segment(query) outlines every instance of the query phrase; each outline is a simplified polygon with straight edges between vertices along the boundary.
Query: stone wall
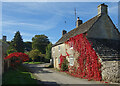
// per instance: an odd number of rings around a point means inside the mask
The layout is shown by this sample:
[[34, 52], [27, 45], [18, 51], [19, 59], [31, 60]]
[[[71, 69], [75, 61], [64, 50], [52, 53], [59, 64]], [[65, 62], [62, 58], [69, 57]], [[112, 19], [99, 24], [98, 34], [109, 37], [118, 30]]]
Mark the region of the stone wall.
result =
[[59, 69], [59, 65], [60, 59], [59, 58], [61, 54], [64, 56], [66, 55], [65, 48], [66, 50], [65, 45], [66, 44], [60, 44], [60, 45], [52, 47], [52, 56], [54, 64], [54, 68], [55, 68]]
[[120, 61], [104, 61], [103, 60], [101, 69], [102, 73], [101, 72], [102, 75], [102, 79], [105, 81], [117, 83], [120, 83]]
[[8, 56], [7, 55], [7, 50], [9, 45], [5, 42], [4, 41], [0, 41], [2, 42], [2, 46], [1, 44], [0, 48], [2, 48], [1, 51], [2, 49], [1, 53], [2, 51], [2, 72], [3, 74], [5, 70], [6, 72], [6, 70], [9, 66], [10, 65], [5, 66], [7, 62], [8, 65], [8, 61], [5, 63], [4, 57]]

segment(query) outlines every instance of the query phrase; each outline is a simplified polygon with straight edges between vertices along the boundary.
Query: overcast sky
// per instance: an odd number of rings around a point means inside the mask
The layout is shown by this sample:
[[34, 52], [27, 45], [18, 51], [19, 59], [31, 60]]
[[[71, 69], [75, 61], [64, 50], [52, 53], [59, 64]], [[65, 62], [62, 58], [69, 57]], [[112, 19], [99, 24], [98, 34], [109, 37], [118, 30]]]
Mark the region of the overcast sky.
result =
[[[21, 34], [24, 41], [31, 41], [32, 37], [35, 35], [45, 34], [50, 40], [53, 44], [62, 36], [62, 31], [63, 29], [67, 30], [67, 32], [75, 28], [75, 13], [74, 8], [76, 8], [77, 13], [77, 17], [80, 17], [81, 20], [83, 20], [83, 23], [95, 16], [97, 15], [97, 7], [98, 5], [104, 3], [102, 2], [58, 2], [60, 3], [56, 2], [3, 2], [2, 5], [2, 35], [6, 35], [7, 36], [7, 40], [10, 41], [12, 40], [14, 36], [16, 31], [20, 31]], [[111, 18], [112, 19], [114, 24], [118, 27], [118, 3], [116, 2], [106, 2], [105, 4], [109, 5], [108, 6], [108, 13]], [[66, 25], [65, 23], [66, 20]]]

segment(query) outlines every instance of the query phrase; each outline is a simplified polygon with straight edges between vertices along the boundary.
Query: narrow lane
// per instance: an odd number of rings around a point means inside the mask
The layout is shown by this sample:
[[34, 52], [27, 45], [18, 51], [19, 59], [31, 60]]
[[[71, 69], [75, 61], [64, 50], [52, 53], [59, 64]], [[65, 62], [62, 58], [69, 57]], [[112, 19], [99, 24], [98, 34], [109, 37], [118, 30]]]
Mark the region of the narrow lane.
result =
[[44, 66], [49, 64], [23, 64], [26, 65], [28, 68], [29, 66], [29, 68], [33, 74], [34, 75], [36, 76], [37, 80], [40, 80], [42, 82], [40, 83], [49, 84], [103, 84], [98, 81], [89, 81], [86, 79], [82, 79], [71, 76], [63, 72], [59, 72], [49, 68], [45, 68]]

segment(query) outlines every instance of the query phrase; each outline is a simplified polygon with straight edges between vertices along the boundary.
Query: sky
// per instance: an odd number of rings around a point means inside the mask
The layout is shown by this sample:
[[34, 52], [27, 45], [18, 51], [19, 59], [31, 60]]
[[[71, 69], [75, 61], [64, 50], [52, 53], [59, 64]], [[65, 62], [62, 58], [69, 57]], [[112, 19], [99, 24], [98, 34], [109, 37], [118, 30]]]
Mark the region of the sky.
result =
[[[16, 31], [20, 31], [20, 33], [22, 36], [24, 42], [27, 41], [32, 41], [32, 37], [36, 36], [34, 35], [39, 35], [43, 34], [46, 35], [53, 44], [59, 40], [62, 36], [62, 30], [66, 30], [68, 32], [73, 29], [75, 28], [75, 13], [74, 9], [76, 8], [76, 16], [80, 18], [83, 22], [83, 23], [95, 16], [97, 15], [97, 7], [98, 5], [104, 3], [102, 2], [3, 2], [2, 5], [2, 35], [8, 36], [7, 37], [7, 41], [11, 41], [13, 38], [16, 32]], [[108, 5], [108, 13], [114, 24], [118, 27], [118, 3], [116, 2], [105, 2], [106, 5]], [[66, 24], [65, 22], [66, 20]]]

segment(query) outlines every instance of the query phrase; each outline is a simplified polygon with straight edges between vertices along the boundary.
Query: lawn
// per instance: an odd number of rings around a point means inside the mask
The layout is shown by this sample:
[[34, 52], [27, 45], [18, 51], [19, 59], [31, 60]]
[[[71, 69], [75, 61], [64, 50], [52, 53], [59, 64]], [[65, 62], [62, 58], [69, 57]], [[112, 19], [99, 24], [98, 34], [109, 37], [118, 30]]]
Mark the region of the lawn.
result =
[[24, 64], [43, 64], [45, 62], [24, 62]]
[[3, 86], [6, 85], [14, 85], [12, 84], [18, 85], [22, 85], [27, 84], [25, 85], [29, 84], [32, 84], [37, 85], [37, 81], [38, 82], [33, 75], [29, 72], [28, 73], [28, 69], [24, 68], [26, 67], [20, 66], [16, 69], [10, 69], [6, 72], [3, 74], [2, 83]]

